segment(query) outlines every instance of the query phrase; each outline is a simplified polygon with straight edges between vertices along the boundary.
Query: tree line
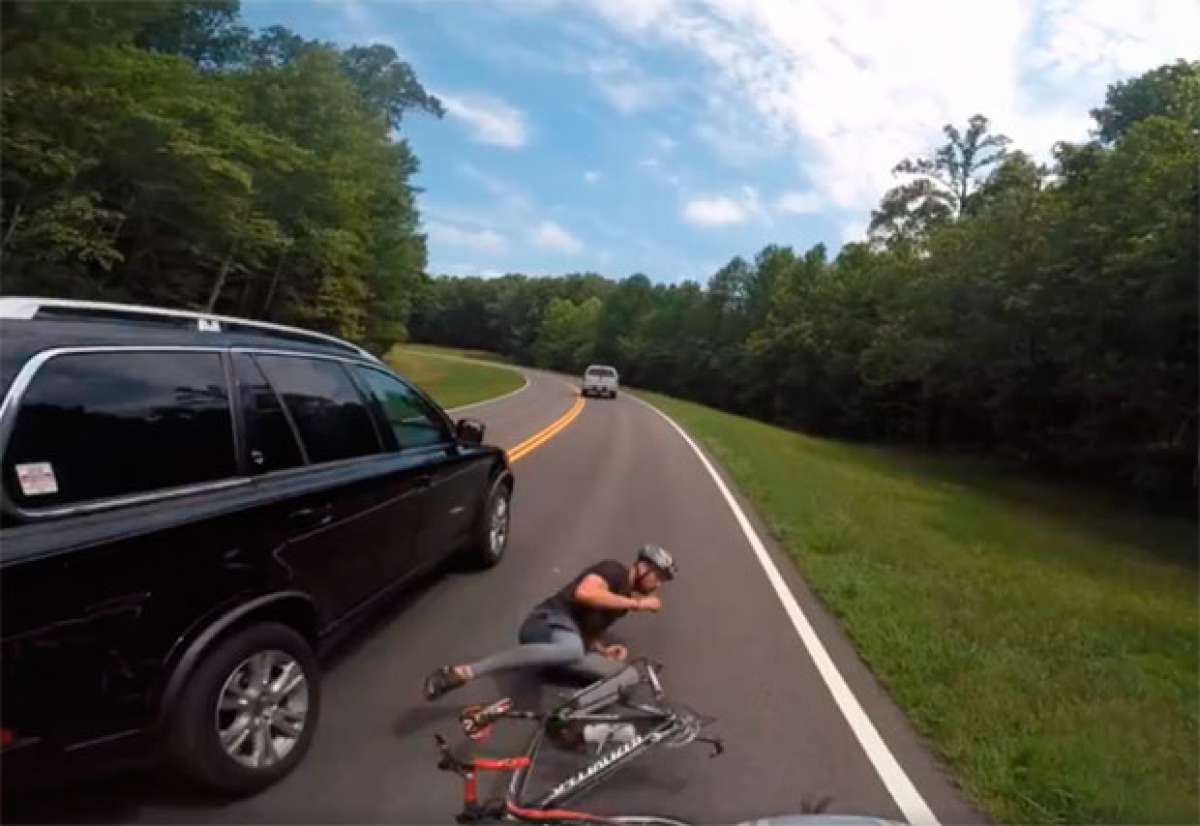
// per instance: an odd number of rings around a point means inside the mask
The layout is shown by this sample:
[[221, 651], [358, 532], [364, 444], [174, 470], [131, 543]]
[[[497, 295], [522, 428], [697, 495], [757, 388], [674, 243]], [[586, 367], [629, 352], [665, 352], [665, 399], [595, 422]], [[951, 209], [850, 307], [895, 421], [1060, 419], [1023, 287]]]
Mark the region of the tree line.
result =
[[0, 247], [4, 292], [143, 302], [258, 317], [316, 327], [382, 348], [405, 335], [404, 325], [427, 261], [410, 179], [418, 162], [398, 131], [412, 111], [441, 116], [441, 105], [388, 46], [347, 47], [307, 40], [278, 25], [256, 33], [241, 25], [238, 0], [170, 0], [139, 2], [6, 0], [0, 7], [0, 57], [2, 61]]
[[1090, 141], [1056, 144], [1051, 164], [1037, 164], [977, 115], [962, 130], [947, 125], [944, 144], [930, 157], [903, 160], [895, 170], [903, 178], [872, 213], [868, 242], [847, 244], [832, 259], [822, 244], [806, 250], [771, 244], [749, 260], [734, 258], [706, 282], [654, 283], [642, 273], [617, 281], [591, 273], [552, 278], [434, 278], [425, 284], [408, 323], [414, 339], [432, 343], [497, 350], [525, 363], [574, 372], [595, 361], [617, 366], [625, 382], [811, 432], [861, 439], [983, 451], [1054, 471], [1106, 478], [1160, 501], [1175, 497], [1195, 507], [1197, 444], [1197, 318], [1200, 221], [1200, 63], [1179, 61], [1109, 87]]

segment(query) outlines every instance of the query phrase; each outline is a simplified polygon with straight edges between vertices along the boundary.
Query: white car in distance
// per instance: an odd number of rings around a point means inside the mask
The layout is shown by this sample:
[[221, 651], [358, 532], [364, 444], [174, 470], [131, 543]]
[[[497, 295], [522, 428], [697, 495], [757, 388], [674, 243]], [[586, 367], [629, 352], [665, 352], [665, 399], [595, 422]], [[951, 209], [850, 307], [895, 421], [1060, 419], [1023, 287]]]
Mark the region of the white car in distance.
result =
[[619, 389], [619, 377], [616, 369], [606, 365], [589, 365], [584, 374], [582, 384], [582, 395], [605, 396], [616, 399]]

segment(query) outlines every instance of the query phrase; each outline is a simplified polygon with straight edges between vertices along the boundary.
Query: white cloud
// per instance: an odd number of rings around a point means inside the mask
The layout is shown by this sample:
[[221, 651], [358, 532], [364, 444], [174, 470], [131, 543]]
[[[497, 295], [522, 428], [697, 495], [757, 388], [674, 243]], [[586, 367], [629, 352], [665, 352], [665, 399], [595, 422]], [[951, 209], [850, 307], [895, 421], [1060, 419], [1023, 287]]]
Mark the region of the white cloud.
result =
[[654, 139], [655, 146], [658, 150], [665, 153], [673, 151], [678, 145], [677, 141], [666, 135], [660, 134], [655, 134]]
[[779, 196], [775, 203], [776, 211], [793, 214], [810, 214], [819, 213], [822, 209], [822, 199], [813, 191], [789, 191]]
[[761, 203], [757, 189], [744, 185], [737, 196], [722, 195], [693, 198], [684, 205], [683, 218], [691, 223], [701, 226], [726, 226], [743, 224], [755, 217], [767, 224], [771, 224], [770, 218]]
[[507, 249], [507, 241], [504, 236], [494, 230], [486, 228], [470, 229], [456, 225], [439, 221], [425, 221], [425, 228], [432, 242], [449, 246], [476, 250], [481, 252], [498, 253]]
[[507, 148], [519, 148], [526, 145], [529, 138], [524, 116], [520, 110], [504, 101], [488, 95], [473, 94], [457, 96], [439, 92], [438, 94], [449, 116], [461, 121], [473, 130], [473, 138], [480, 142]]
[[726, 196], [700, 198], [689, 201], [685, 206], [684, 213], [684, 218], [691, 223], [701, 226], [725, 226], [745, 223], [749, 216], [741, 204]]
[[475, 276], [487, 279], [499, 277], [505, 274], [504, 271], [492, 268], [482, 267], [472, 263], [452, 263], [446, 265], [429, 267], [430, 271], [439, 274], [455, 276]]
[[592, 170], [584, 171], [583, 177], [586, 182], [590, 184], [595, 184], [601, 179], [601, 175], [598, 171]]
[[661, 98], [660, 87], [644, 85], [633, 82], [623, 82], [607, 80], [597, 80], [596, 85], [598, 90], [606, 100], [622, 113], [629, 114], [654, 107]]
[[672, 83], [648, 75], [625, 57], [607, 57], [589, 59], [585, 65], [585, 70], [597, 92], [618, 111], [626, 115], [653, 108], [667, 100], [673, 89]]
[[564, 228], [553, 221], [545, 220], [538, 225], [533, 234], [533, 241], [539, 248], [574, 255], [582, 251], [584, 245]]
[[1108, 80], [1138, 73], [1178, 57], [1193, 57], [1196, 52], [1197, 33], [1200, 29], [1200, 4], [1190, 0], [1141, 0], [1134, 2], [1119, 0], [1047, 0], [1045, 6], [1042, 44], [1033, 55], [1033, 65], [1068, 77], [1079, 74], [1097, 74]]
[[730, 163], [749, 164], [757, 149], [794, 151], [802, 173], [813, 182], [819, 196], [847, 212], [870, 208], [894, 181], [889, 171], [900, 158], [928, 152], [937, 142], [944, 123], [962, 124], [977, 111], [988, 116], [997, 130], [1013, 137], [1019, 147], [1045, 158], [1053, 140], [1086, 138], [1089, 108], [1101, 102], [1106, 84], [1195, 52], [1195, 32], [1200, 30], [1200, 4], [1193, 0], [1021, 0], [989, 4], [930, 0], [916, 14], [910, 5], [863, 0], [788, 3], [777, 0], [590, 0], [591, 6], [619, 32], [645, 46], [682, 48], [698, 58], [710, 111], [698, 134]]
[[639, 161], [639, 166], [649, 169], [654, 169], [660, 166], [659, 158], [649, 157]]

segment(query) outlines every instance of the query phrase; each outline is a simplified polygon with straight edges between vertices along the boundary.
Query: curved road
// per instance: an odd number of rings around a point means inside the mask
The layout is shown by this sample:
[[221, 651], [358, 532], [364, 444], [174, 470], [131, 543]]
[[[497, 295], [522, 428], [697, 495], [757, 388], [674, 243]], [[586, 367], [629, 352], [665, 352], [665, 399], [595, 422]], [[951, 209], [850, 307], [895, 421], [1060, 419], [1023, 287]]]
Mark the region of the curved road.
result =
[[[664, 662], [668, 695], [719, 719], [712, 731], [726, 739], [727, 754], [711, 761], [703, 745], [668, 751], [626, 770], [578, 805], [598, 812], [649, 811], [713, 823], [796, 812], [820, 798], [830, 798], [827, 811], [904, 820], [904, 811], [881, 777], [912, 783], [919, 801], [942, 823], [979, 822], [984, 818], [970, 807], [860, 661], [832, 618], [822, 609], [744, 502], [742, 506], [839, 673], [886, 745], [867, 754], [790, 619], [731, 508], [692, 447], [654, 410], [625, 395], [617, 400], [589, 400], [572, 424], [513, 464], [517, 482], [510, 550], [500, 566], [484, 573], [444, 572], [387, 608], [328, 663], [321, 726], [306, 760], [286, 781], [251, 799], [231, 803], [200, 799], [153, 775], [129, 774], [27, 799], [5, 815], [16, 820], [119, 822], [327, 823], [336, 822], [449, 823], [460, 806], [459, 780], [436, 770], [432, 733], [455, 735], [458, 707], [510, 694], [527, 703], [554, 692], [527, 675], [485, 678], [431, 705], [420, 699], [421, 678], [435, 665], [471, 659], [512, 643], [525, 612], [592, 561], [611, 556], [625, 561], [644, 542], [662, 543], [680, 559], [682, 577], [664, 588], [661, 615], [630, 615], [612, 629], [633, 651]], [[486, 421], [488, 441], [511, 448], [558, 419], [573, 406], [579, 389], [559, 376], [528, 370], [529, 387], [513, 396], [458, 412]], [[514, 722], [484, 747], [490, 754], [521, 746], [525, 735]]]

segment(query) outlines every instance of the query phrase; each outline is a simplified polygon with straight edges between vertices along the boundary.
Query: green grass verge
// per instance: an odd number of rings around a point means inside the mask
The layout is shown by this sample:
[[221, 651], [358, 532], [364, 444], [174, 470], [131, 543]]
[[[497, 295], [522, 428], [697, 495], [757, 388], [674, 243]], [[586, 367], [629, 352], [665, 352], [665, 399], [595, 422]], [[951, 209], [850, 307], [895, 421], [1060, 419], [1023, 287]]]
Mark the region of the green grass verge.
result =
[[[434, 357], [432, 348], [418, 348], [397, 344], [383, 358], [394, 370], [419, 386], [446, 409], [481, 401], [503, 395], [521, 387], [525, 380], [517, 371], [490, 364], [474, 364]], [[441, 354], [463, 355], [471, 351], [439, 350]]]
[[689, 403], [643, 393], [702, 442], [724, 465], [793, 557], [808, 581], [847, 630], [864, 659], [982, 808], [1007, 823], [1198, 823], [1198, 727], [1197, 526], [1192, 522], [1142, 514], [1095, 493], [1025, 479], [978, 462], [817, 439]]
[[504, 364], [513, 364], [512, 359], [504, 355], [484, 350], [463, 348], [461, 349], [422, 344], [404, 344], [403, 348], [410, 351], [421, 353], [427, 353], [454, 356]]

